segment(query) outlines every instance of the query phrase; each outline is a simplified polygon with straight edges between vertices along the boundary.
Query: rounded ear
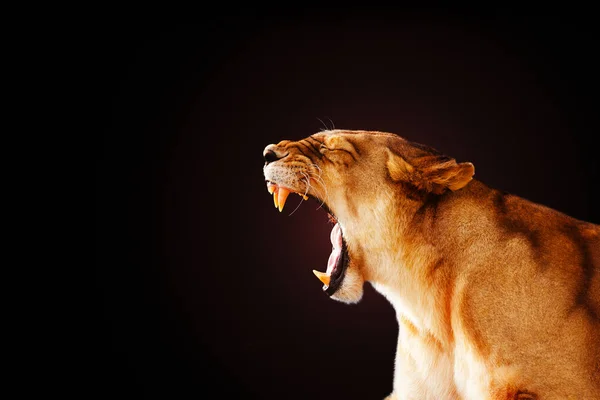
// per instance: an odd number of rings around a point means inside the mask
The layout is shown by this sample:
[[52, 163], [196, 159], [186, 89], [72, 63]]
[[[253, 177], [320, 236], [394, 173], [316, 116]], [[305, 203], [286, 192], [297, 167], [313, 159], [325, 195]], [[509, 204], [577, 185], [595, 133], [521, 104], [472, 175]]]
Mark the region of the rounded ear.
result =
[[441, 193], [447, 189], [454, 191], [461, 189], [469, 183], [473, 178], [475, 170], [473, 164], [469, 162], [458, 163], [453, 159], [445, 159], [448, 160], [440, 163], [435, 163], [425, 168], [422, 172], [422, 179], [434, 185], [434, 192]]
[[392, 151], [386, 148], [388, 155], [387, 166], [391, 179], [396, 182], [402, 180], [402, 181], [411, 182], [415, 171], [414, 167], [401, 157]]
[[456, 191], [464, 187], [473, 179], [474, 171], [474, 165], [469, 162], [457, 163], [454, 159], [441, 155], [429, 155], [417, 158], [410, 163], [400, 156], [388, 149], [388, 154], [387, 167], [391, 178], [395, 181], [402, 181], [413, 184], [416, 188], [437, 194], [440, 194], [448, 190]]

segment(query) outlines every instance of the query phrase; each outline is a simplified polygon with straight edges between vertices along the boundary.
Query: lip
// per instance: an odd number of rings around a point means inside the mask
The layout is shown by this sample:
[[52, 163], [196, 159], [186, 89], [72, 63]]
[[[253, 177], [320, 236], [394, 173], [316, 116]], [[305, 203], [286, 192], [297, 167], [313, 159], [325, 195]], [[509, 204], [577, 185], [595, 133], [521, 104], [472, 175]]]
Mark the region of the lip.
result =
[[345, 276], [346, 271], [349, 263], [349, 255], [348, 255], [346, 242], [342, 235], [342, 250], [341, 255], [331, 274], [331, 279], [329, 285], [323, 287], [324, 292], [330, 296], [332, 296], [339, 288]]

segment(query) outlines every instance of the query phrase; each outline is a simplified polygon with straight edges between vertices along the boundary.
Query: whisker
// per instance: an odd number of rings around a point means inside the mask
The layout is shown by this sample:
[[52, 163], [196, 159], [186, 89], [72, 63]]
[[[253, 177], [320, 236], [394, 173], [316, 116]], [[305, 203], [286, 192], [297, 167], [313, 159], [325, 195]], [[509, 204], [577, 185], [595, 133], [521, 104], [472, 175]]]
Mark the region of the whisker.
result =
[[330, 130], [335, 130], [335, 126], [331, 118], [327, 117], [331, 123], [332, 129]]
[[[311, 186], [310, 183], [310, 179], [308, 175], [305, 172], [301, 171], [300, 172], [306, 181], [306, 189], [304, 195], [306, 196]], [[302, 198], [296, 207], [288, 216], [290, 216], [299, 208], [303, 201], [303, 199]]]
[[304, 196], [307, 196], [309, 191], [309, 190], [312, 186], [310, 183], [310, 179], [308, 175], [306, 173], [302, 172], [301, 172], [305, 179], [306, 183], [306, 189], [304, 193]]
[[300, 201], [296, 207], [288, 216], [290, 216], [299, 208], [303, 201], [301, 198]]
[[320, 118], [316, 117], [316, 119], [318, 119], [320, 121], [324, 128], [321, 129], [321, 131], [325, 131], [330, 129], [327, 126]]
[[313, 185], [313, 189], [318, 192], [319, 196], [320, 198], [321, 196], [321, 203], [317, 209], [317, 210], [321, 208], [324, 204], [325, 202], [329, 200], [328, 191], [324, 181], [321, 177], [316, 175], [311, 173], [311, 177], [321, 184], [325, 192], [325, 193], [324, 197], [319, 190], [315, 187]]
[[320, 167], [316, 164], [315, 163], [311, 163], [307, 165], [315, 167], [319, 172], [319, 176], [320, 175], [322, 171]]

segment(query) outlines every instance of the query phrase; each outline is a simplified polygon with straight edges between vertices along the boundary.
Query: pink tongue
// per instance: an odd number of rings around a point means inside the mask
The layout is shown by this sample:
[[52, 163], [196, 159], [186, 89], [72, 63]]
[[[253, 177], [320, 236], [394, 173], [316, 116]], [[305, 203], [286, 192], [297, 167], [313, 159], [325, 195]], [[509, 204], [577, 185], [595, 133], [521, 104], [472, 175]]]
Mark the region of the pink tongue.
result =
[[329, 275], [331, 274], [335, 266], [336, 265], [341, 254], [342, 246], [342, 239], [341, 228], [337, 222], [330, 235], [330, 239], [332, 243], [333, 248], [328, 260], [327, 271], [325, 272]]

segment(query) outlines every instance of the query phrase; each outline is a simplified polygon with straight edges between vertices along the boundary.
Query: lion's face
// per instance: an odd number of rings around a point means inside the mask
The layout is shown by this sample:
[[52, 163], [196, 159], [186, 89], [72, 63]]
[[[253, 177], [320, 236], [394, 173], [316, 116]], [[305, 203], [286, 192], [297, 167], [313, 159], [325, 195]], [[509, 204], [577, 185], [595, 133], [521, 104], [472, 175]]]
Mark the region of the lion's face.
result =
[[[329, 213], [334, 224], [331, 234], [332, 250], [325, 272], [313, 271], [324, 284], [323, 290], [334, 299], [350, 303], [359, 301], [363, 293], [363, 283], [374, 275], [382, 260], [378, 260], [378, 254], [390, 252], [395, 244], [394, 239], [406, 216], [405, 211], [414, 208], [424, 195], [441, 193], [449, 188], [453, 190], [466, 184], [473, 174], [472, 165], [465, 170], [459, 164], [429, 148], [412, 143], [396, 135], [378, 132], [334, 130], [318, 133], [298, 141], [285, 140], [275, 145], [267, 145], [263, 154], [265, 159], [264, 174], [269, 192], [273, 194], [276, 207], [282, 211], [289, 193], [296, 193], [305, 198], [311, 197], [317, 200]], [[457, 176], [463, 179], [452, 179]]]

